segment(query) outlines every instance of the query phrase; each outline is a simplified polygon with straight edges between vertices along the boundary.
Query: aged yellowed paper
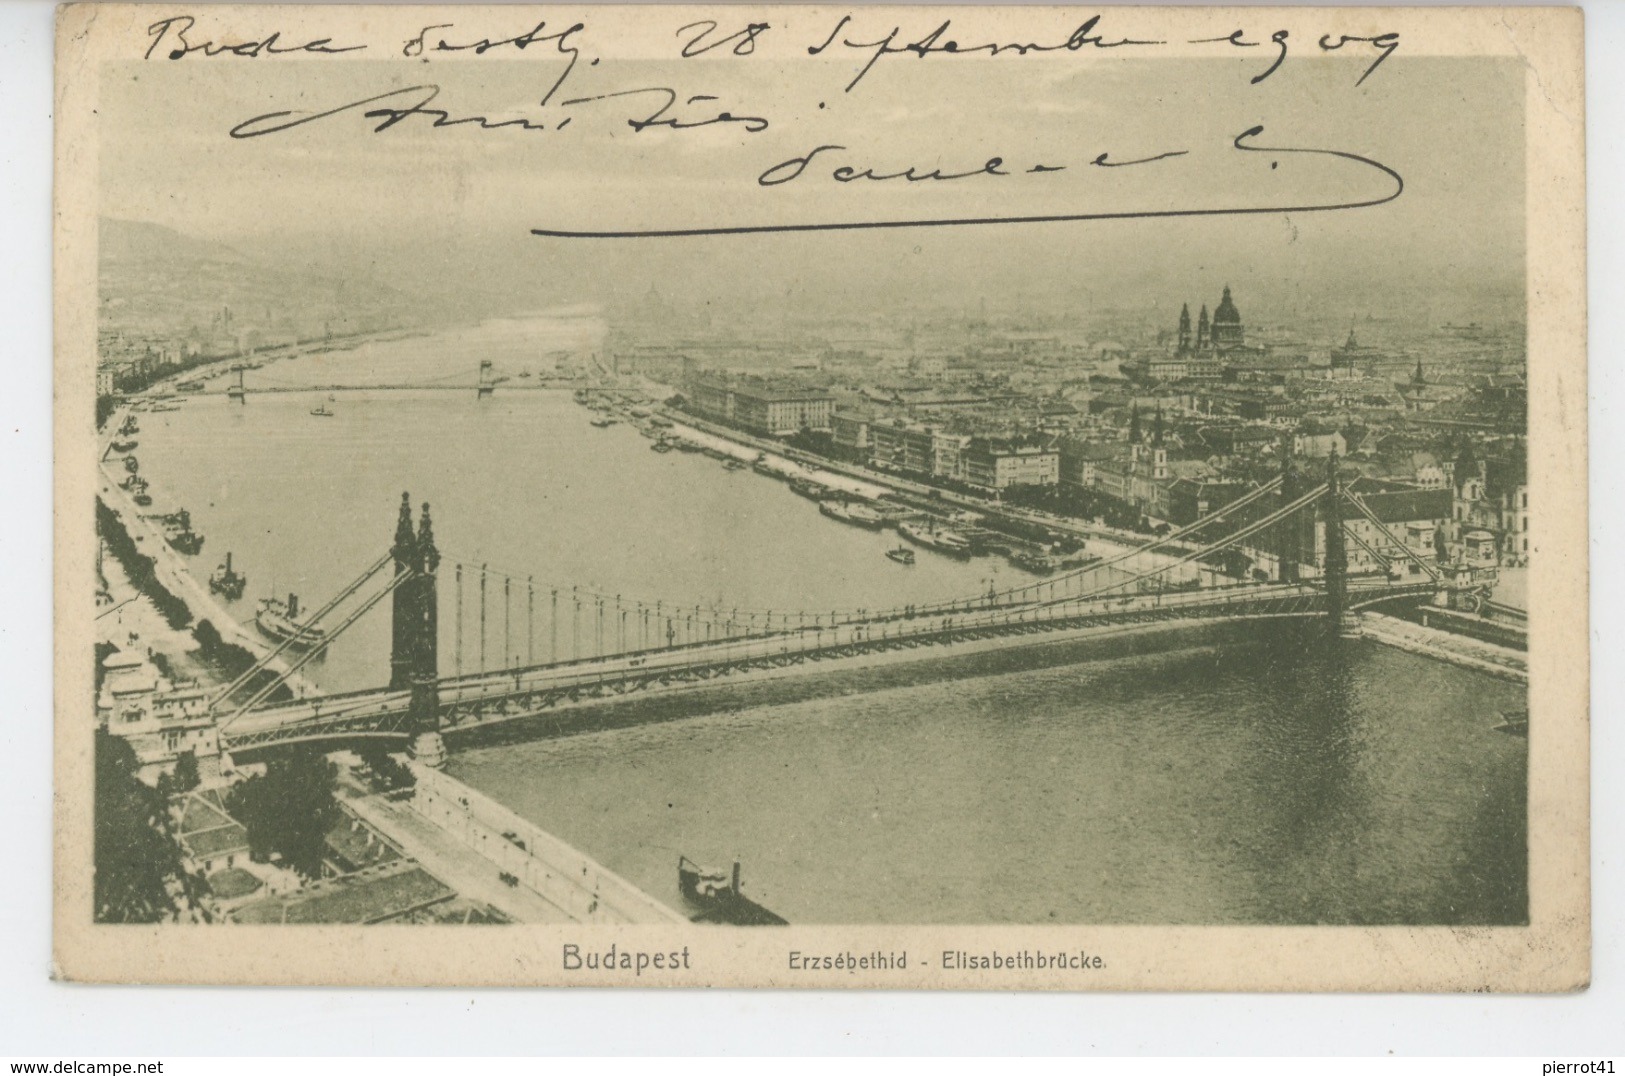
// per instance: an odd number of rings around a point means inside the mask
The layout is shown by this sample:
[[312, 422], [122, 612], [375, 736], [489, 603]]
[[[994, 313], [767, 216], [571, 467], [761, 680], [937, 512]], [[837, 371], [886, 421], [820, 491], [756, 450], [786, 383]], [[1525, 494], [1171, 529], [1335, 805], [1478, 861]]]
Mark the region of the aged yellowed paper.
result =
[[66, 979], [126, 982], [1254, 990], [1573, 991], [1590, 976], [1582, 20], [1570, 9], [106, 6], [64, 6], [57, 32], [57, 970]]

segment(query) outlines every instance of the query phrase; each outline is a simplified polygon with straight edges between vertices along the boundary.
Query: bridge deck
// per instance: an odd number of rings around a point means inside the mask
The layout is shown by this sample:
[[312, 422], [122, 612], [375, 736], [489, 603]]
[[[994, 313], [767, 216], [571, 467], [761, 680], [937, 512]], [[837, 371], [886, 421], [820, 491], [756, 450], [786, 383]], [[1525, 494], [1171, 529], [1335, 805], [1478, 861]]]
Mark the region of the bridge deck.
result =
[[[1270, 583], [1084, 600], [1072, 599], [787, 631], [443, 679], [439, 686], [442, 715], [454, 722], [535, 712], [566, 700], [678, 682], [690, 682], [730, 672], [883, 649], [951, 643], [962, 639], [1044, 632], [1072, 626], [1131, 625], [1182, 619], [1248, 619], [1318, 615], [1324, 611], [1325, 592], [1315, 585]], [[373, 689], [304, 700], [248, 712], [221, 730], [223, 743], [228, 749], [302, 740], [371, 735], [400, 736], [407, 732], [408, 691]], [[1432, 594], [1433, 582], [1395, 582], [1384, 578], [1349, 581], [1349, 607]]]

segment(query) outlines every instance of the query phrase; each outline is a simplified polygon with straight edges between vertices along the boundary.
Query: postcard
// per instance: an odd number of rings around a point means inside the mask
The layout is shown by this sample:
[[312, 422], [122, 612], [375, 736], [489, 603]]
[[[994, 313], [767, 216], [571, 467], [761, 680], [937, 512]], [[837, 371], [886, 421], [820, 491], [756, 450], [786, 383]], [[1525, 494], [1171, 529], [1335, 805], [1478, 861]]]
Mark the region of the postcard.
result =
[[56, 194], [56, 969], [64, 980], [130, 983], [1106, 990], [1571, 991], [1590, 979], [1584, 117], [1581, 14], [1568, 9], [663, 6], [292, 6], [67, 4], [57, 23]]

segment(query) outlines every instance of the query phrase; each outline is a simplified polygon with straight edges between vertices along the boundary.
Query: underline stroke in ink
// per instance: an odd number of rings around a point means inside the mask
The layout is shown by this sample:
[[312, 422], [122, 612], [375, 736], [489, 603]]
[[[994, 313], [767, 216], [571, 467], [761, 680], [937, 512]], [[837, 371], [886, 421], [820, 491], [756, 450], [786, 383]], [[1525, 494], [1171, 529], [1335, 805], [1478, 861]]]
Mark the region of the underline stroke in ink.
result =
[[[1232, 144], [1238, 151], [1279, 155], [1296, 154], [1345, 160], [1379, 172], [1390, 180], [1393, 188], [1379, 197], [1348, 201], [1151, 210], [1087, 212], [1059, 214], [937, 218], [626, 230], [577, 230], [536, 227], [530, 230], [535, 237], [593, 239], [669, 238], [917, 228], [936, 228], [1020, 224], [1057, 224], [1093, 221], [1232, 216], [1343, 211], [1377, 207], [1398, 199], [1406, 187], [1400, 172], [1376, 160], [1347, 151], [1315, 148], [1273, 147], [1248, 144], [1264, 131], [1257, 125], [1237, 135]], [[1003, 170], [1004, 160], [994, 156], [983, 167], [957, 173], [897, 173], [881, 174], [844, 167], [833, 170], [831, 178], [843, 183], [859, 180], [952, 181], [981, 176], [1005, 177], [1015, 174]], [[757, 179], [760, 186], [776, 186], [798, 177], [818, 153], [843, 147], [824, 146], [770, 168]], [[1124, 167], [1149, 164], [1184, 155], [1185, 151], [1175, 151], [1136, 161], [1112, 162], [1104, 153], [1089, 163], [1102, 167]], [[1040, 165], [1025, 171], [1049, 173], [1062, 170], [1061, 166]], [[780, 170], [797, 166], [789, 178], [776, 178]]]

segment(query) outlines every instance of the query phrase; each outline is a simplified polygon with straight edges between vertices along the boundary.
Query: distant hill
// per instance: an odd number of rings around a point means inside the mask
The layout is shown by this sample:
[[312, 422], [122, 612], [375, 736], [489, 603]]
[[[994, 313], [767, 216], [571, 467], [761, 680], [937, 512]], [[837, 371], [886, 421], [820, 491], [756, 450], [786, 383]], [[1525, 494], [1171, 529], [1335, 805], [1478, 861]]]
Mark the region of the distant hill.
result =
[[162, 225], [103, 217], [99, 221], [99, 255], [102, 265], [149, 261], [186, 261], [240, 264], [248, 261], [241, 253], [227, 246], [194, 238]]
[[326, 331], [341, 333], [414, 325], [420, 320], [420, 304], [398, 290], [362, 274], [352, 275], [296, 260], [247, 255], [227, 244], [192, 237], [163, 225], [103, 217], [99, 223], [100, 329], [136, 340], [154, 341], [175, 340], [190, 334], [213, 332], [222, 311], [230, 309], [234, 329], [312, 337]]

